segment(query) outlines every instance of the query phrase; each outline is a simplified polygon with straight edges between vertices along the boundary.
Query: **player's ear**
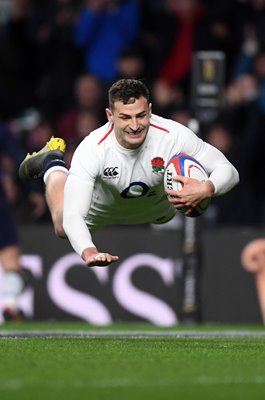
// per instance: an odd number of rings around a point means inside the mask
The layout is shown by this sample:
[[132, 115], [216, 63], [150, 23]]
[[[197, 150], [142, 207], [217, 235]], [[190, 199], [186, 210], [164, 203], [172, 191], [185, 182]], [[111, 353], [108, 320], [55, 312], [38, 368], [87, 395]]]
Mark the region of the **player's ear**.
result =
[[149, 103], [149, 112], [151, 118], [152, 110], [152, 103]]
[[105, 109], [108, 121], [112, 122], [113, 120], [113, 115], [112, 111], [108, 108]]

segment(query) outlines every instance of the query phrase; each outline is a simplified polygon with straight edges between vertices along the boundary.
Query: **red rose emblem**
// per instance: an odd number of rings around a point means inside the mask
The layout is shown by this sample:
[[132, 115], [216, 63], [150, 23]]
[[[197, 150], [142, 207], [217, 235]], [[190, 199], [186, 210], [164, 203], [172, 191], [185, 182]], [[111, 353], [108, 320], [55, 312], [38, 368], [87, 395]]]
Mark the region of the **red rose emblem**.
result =
[[159, 157], [156, 157], [151, 160], [152, 166], [152, 167], [156, 168], [158, 167], [162, 167], [164, 166], [164, 162], [163, 158]]
[[160, 175], [163, 174], [164, 168], [165, 170], [164, 163], [164, 159], [160, 157], [156, 157], [151, 160], [152, 170], [155, 173]]

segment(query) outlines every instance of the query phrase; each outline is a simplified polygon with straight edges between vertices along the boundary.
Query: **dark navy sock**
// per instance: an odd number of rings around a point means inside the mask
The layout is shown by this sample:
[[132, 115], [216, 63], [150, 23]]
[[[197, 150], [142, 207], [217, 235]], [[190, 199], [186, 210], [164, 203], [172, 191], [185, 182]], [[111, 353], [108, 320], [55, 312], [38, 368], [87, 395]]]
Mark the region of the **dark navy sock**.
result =
[[57, 166], [59, 166], [67, 168], [65, 163], [63, 159], [59, 156], [55, 154], [49, 154], [45, 159], [43, 165], [43, 169], [44, 173], [49, 169], [52, 167]]

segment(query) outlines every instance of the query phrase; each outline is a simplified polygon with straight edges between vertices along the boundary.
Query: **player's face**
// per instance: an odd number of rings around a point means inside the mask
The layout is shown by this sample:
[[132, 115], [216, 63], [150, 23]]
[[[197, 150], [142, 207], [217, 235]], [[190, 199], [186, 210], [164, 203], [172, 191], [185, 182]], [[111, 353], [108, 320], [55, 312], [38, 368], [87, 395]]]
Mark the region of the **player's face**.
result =
[[106, 109], [107, 116], [109, 121], [113, 122], [114, 126], [114, 130], [116, 138], [120, 145], [128, 149], [133, 149], [139, 147], [144, 141], [146, 137], [149, 127], [150, 123], [151, 111], [151, 105], [144, 96], [140, 98], [129, 104], [125, 104], [120, 101], [114, 102], [114, 110]]

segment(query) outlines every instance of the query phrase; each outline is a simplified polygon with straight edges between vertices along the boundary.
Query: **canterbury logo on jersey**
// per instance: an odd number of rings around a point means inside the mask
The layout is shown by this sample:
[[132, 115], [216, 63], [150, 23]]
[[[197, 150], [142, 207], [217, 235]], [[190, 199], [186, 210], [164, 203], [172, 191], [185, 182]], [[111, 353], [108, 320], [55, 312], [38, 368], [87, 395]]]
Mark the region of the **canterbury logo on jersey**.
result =
[[119, 174], [118, 167], [106, 167], [103, 172], [103, 175], [106, 177], [114, 178], [118, 176]]

